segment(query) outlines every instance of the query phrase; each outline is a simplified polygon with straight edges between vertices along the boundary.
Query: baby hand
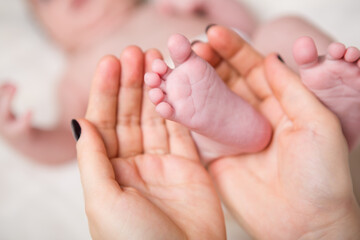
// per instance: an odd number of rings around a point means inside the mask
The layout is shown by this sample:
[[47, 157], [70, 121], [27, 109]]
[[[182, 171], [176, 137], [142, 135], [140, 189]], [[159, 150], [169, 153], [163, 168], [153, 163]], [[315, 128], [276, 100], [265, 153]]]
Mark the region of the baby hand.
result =
[[30, 111], [20, 117], [15, 116], [11, 109], [11, 105], [16, 91], [16, 87], [8, 82], [4, 84], [0, 85], [0, 133], [6, 140], [13, 141], [27, 134], [31, 128], [30, 125], [31, 115]]

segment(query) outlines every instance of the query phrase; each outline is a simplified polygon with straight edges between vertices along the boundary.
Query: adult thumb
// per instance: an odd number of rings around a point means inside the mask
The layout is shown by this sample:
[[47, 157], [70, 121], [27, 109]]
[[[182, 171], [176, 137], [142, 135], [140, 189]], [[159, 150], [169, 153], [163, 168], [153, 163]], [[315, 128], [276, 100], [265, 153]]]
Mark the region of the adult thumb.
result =
[[109, 185], [109, 181], [112, 181], [115, 177], [114, 171], [111, 163], [108, 157], [105, 145], [101, 136], [95, 127], [88, 121], [84, 119], [77, 120], [72, 120], [72, 123], [71, 123], [75, 138], [77, 141], [76, 150], [77, 148], [77, 156], [81, 179], [85, 195], [87, 195], [101, 191], [105, 186]]
[[270, 54], [265, 60], [265, 70], [266, 78], [272, 90], [274, 95], [279, 102], [284, 112], [291, 121], [301, 124], [302, 126], [310, 124], [315, 121], [329, 123], [330, 120], [334, 120], [334, 123], [339, 125], [339, 122], [335, 115], [322, 104], [313, 93], [310, 92], [302, 83], [299, 76], [287, 67], [279, 58], [277, 54]]

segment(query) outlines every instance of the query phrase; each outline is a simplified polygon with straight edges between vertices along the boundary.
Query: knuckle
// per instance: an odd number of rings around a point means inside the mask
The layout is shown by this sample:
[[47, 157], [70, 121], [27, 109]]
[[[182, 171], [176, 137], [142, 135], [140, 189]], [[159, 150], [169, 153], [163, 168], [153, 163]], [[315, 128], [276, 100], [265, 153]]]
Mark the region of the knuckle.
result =
[[140, 117], [135, 115], [129, 114], [125, 114], [127, 115], [120, 116], [118, 119], [118, 124], [121, 126], [131, 127], [134, 126], [139, 126], [140, 124]]

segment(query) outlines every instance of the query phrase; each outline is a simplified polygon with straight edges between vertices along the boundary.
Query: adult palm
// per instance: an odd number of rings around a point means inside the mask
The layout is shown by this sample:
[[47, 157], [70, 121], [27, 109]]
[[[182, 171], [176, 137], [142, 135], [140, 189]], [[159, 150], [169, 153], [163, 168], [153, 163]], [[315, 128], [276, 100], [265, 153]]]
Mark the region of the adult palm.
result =
[[213, 186], [209, 175], [200, 163], [196, 148], [187, 130], [174, 123], [167, 123], [155, 113], [152, 105], [147, 101], [147, 97], [143, 98], [143, 87], [144, 65], [149, 66], [153, 59], [161, 57], [157, 51], [150, 51], [144, 55], [138, 47], [129, 47], [123, 53], [119, 61], [113, 57], [107, 57], [102, 60], [95, 75], [90, 96], [86, 119], [79, 120], [82, 131], [77, 147], [80, 172], [84, 190], [86, 209], [92, 236], [97, 239], [225, 239], [224, 221], [220, 203]]
[[[261, 239], [297, 239], [302, 238], [319, 239], [345, 233], [343, 227], [357, 229], [359, 210], [353, 194], [348, 163], [348, 150], [338, 119], [320, 103], [302, 84], [298, 76], [289, 70], [274, 54], [265, 59], [235, 33], [221, 26], [212, 26], [208, 32], [209, 44], [195, 44], [195, 50], [217, 68], [218, 72], [234, 91], [241, 95], [269, 119], [273, 127], [273, 137], [271, 143], [261, 152], [221, 158], [211, 164], [209, 170], [225, 203], [239, 221], [252, 236]], [[344, 240], [347, 235], [340, 235]], [[355, 232], [346, 231], [349, 235]]]

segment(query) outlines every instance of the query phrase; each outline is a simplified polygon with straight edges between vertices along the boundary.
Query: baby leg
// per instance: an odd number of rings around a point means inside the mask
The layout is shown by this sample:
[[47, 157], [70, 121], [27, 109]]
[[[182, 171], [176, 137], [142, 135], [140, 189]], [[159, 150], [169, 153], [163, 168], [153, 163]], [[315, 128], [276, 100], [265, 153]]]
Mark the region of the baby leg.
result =
[[167, 65], [161, 60], [154, 61], [152, 72], [145, 75], [145, 82], [151, 89], [149, 93], [150, 100], [156, 105], [156, 109], [159, 114], [165, 118], [181, 123], [196, 133], [196, 142], [203, 158], [208, 161], [224, 155], [232, 155], [247, 152], [254, 152], [259, 151], [267, 145], [271, 136], [271, 127], [267, 120], [245, 101], [228, 89], [216, 72], [208, 63], [194, 53], [191, 49], [189, 41], [184, 37], [180, 35], [173, 35], [169, 40], [168, 45], [171, 57], [175, 64], [175, 69], [169, 69]]

